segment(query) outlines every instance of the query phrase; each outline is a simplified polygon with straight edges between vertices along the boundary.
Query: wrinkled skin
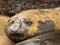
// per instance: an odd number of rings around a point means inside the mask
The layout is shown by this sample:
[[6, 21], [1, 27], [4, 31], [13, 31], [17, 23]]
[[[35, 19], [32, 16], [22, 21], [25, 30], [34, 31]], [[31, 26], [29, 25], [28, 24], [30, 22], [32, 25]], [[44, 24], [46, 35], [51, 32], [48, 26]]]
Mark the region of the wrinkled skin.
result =
[[[34, 10], [30, 10], [22, 12], [18, 14], [17, 14], [11, 18], [8, 22], [9, 22], [6, 27], [5, 29], [8, 36], [15, 42], [19, 42], [30, 38], [35, 36], [47, 33], [57, 31], [59, 31], [60, 27], [60, 19], [59, 21], [60, 17], [59, 13], [60, 15], [60, 13], [57, 12], [60, 12], [60, 10], [56, 9], [39, 9], [41, 10], [37, 9], [32, 9]], [[45, 40], [46, 39], [40, 41], [40, 42]], [[51, 13], [51, 11], [52, 11], [52, 12]], [[58, 27], [58, 25], [59, 25], [59, 26]]]

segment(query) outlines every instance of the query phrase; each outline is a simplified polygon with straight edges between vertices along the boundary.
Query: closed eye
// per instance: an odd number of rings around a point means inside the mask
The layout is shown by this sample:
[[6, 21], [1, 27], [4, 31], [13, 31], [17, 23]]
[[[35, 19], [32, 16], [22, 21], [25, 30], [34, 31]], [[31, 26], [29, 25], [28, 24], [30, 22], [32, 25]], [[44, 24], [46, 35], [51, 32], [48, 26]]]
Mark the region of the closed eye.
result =
[[8, 20], [8, 21], [9, 22], [11, 19]]
[[18, 21], [18, 17], [15, 18], [11, 20], [10, 18], [8, 21], [10, 25], [13, 24], [17, 19]]
[[9, 22], [8, 25], [11, 26], [14, 22], [13, 20], [12, 22], [10, 18], [8, 21]]
[[12, 21], [7, 24], [10, 26], [15, 22], [13, 21]]

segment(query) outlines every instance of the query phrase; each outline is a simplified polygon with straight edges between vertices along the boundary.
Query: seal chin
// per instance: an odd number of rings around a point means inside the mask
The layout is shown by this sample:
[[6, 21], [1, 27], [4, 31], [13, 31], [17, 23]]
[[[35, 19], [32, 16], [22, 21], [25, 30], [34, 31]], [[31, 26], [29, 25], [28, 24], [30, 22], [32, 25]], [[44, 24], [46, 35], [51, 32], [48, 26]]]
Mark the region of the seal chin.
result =
[[10, 34], [10, 39], [12, 39], [12, 41], [17, 42], [18, 42], [22, 41], [26, 39], [26, 36], [21, 34], [19, 34], [13, 33], [15, 34]]

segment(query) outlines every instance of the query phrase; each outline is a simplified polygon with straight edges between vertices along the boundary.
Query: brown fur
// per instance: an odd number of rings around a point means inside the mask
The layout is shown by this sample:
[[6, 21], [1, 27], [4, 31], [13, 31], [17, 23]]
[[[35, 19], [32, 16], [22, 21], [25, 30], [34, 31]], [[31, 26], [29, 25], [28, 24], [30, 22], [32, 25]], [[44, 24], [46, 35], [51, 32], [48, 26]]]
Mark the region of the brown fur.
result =
[[0, 16], [0, 45], [13, 45], [14, 43], [10, 40], [6, 34], [5, 30], [4, 29], [5, 25], [7, 24], [7, 20], [10, 18], [5, 16]]
[[[28, 10], [15, 15], [16, 16], [12, 17], [6, 27], [6, 31], [8, 35], [13, 41], [18, 42], [22, 40], [27, 39], [34, 36], [39, 35], [46, 33], [52, 32], [55, 31], [59, 31], [60, 29], [60, 15], [59, 11], [60, 13], [60, 8], [57, 9], [57, 8], [53, 9], [39, 9], [41, 10], [38, 9]], [[30, 26], [29, 22], [33, 22], [32, 23]], [[26, 23], [27, 22], [29, 23]]]

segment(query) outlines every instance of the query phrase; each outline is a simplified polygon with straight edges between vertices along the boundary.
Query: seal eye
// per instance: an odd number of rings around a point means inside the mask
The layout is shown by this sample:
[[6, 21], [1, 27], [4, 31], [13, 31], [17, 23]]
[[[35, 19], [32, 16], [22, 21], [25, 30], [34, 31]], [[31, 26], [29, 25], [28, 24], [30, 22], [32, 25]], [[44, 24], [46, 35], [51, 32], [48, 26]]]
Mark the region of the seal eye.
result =
[[11, 21], [10, 20], [9, 25], [11, 25], [15, 22], [13, 21]]
[[30, 26], [32, 23], [31, 21], [25, 21], [25, 24]]
[[31, 26], [33, 22], [29, 20], [25, 19], [23, 20], [25, 21], [23, 21], [26, 25]]
[[11, 19], [8, 20], [8, 21], [9, 22]]
[[13, 21], [10, 23], [13, 24], [15, 22]]

